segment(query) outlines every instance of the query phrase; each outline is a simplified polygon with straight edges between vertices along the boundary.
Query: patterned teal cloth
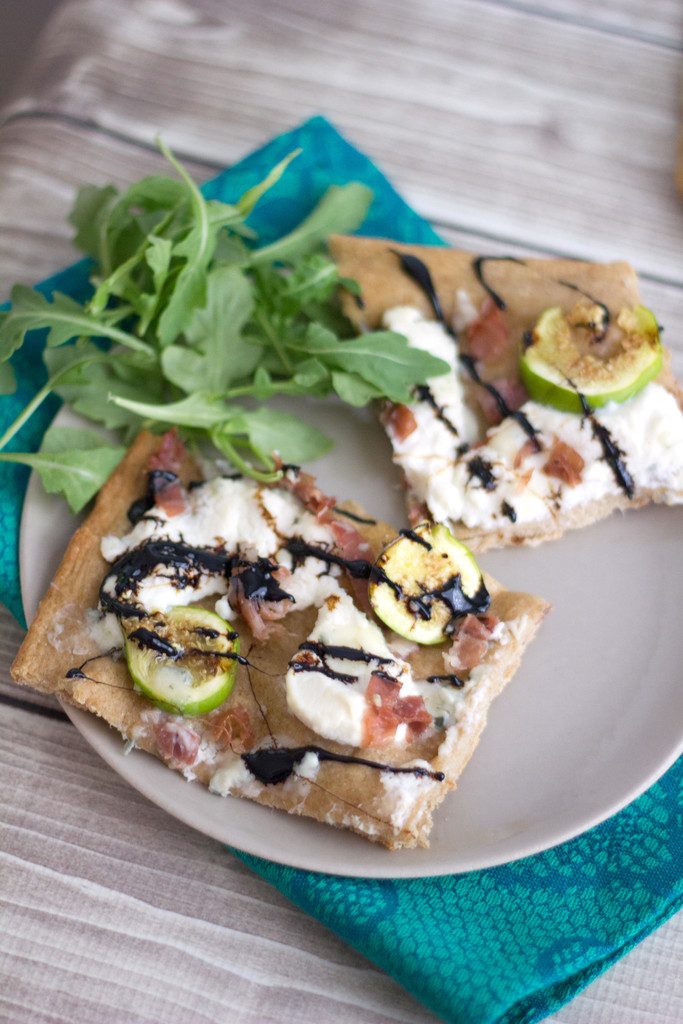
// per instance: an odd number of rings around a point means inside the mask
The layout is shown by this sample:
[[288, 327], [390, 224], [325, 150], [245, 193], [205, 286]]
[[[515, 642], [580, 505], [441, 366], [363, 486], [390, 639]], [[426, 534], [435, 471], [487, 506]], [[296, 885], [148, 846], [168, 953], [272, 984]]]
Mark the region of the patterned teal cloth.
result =
[[[549, 852], [493, 869], [454, 876], [414, 880], [356, 880], [295, 870], [239, 853], [245, 863], [382, 968], [443, 1019], [454, 1024], [526, 1024], [540, 1020], [567, 1001], [683, 904], [682, 788], [683, 759], [641, 798], [600, 827]], [[231, 202], [296, 145], [304, 149], [295, 166], [260, 207], [252, 222], [264, 240], [276, 237], [303, 217], [329, 184], [362, 179], [374, 189], [376, 199], [361, 232], [418, 243], [441, 243], [431, 227], [406, 205], [373, 163], [348, 144], [325, 120], [316, 118], [268, 144], [204, 186], [206, 194]], [[19, 518], [28, 473], [19, 467], [1, 466], [0, 471], [0, 580], [4, 603], [23, 621], [17, 562]], [[0, 430], [6, 426], [45, 379], [40, 354], [44, 338], [37, 334], [14, 360], [21, 387], [16, 396], [0, 400]], [[59, 289], [75, 295], [87, 289], [87, 265], [81, 262], [42, 284], [42, 291]], [[15, 448], [36, 447], [57, 406], [53, 403], [22, 430]]]

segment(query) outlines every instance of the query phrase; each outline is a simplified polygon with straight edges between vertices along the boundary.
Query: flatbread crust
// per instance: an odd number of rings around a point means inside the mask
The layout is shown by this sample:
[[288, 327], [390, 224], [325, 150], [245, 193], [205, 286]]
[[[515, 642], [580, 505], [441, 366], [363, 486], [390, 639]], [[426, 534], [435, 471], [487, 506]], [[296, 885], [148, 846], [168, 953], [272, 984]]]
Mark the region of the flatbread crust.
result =
[[[313, 608], [286, 616], [283, 629], [265, 643], [255, 643], [245, 623], [237, 620], [243, 651], [261, 671], [240, 669], [230, 702], [247, 710], [254, 724], [256, 746], [274, 735], [281, 745], [296, 746], [315, 744], [343, 753], [353, 753], [390, 764], [403, 764], [420, 757], [448, 775], [445, 783], [417, 780], [408, 806], [400, 801], [377, 770], [323, 762], [313, 783], [294, 776], [282, 784], [250, 788], [246, 795], [260, 803], [350, 829], [392, 848], [428, 844], [433, 808], [453, 789], [481, 734], [491, 702], [517, 670], [522, 654], [549, 607], [541, 599], [525, 594], [508, 592], [487, 576], [494, 613], [511, 626], [510, 641], [505, 646], [493, 644], [480, 672], [481, 679], [465, 702], [464, 713], [445, 744], [443, 734], [407, 746], [358, 751], [321, 739], [287, 710], [283, 675], [291, 656], [311, 630], [318, 611]], [[93, 712], [141, 748], [162, 757], [153, 735], [146, 727], [150, 715], [162, 715], [134, 691], [124, 661], [104, 656], [86, 668], [96, 681], [68, 678], [67, 671], [98, 650], [85, 623], [97, 606], [99, 586], [109, 567], [99, 551], [102, 536], [128, 532], [127, 508], [145, 490], [148, 459], [158, 446], [159, 438], [143, 432], [99, 494], [93, 510], [74, 535], [11, 669], [14, 680]], [[396, 534], [384, 523], [358, 526], [375, 554]], [[424, 674], [443, 672], [440, 649], [421, 649], [414, 667]], [[208, 785], [216, 766], [202, 763], [192, 767], [191, 776]], [[188, 458], [180, 474], [186, 482], [199, 474]], [[360, 508], [351, 503], [348, 507], [362, 515]]]
[[[450, 248], [401, 244], [389, 240], [336, 235], [329, 240], [329, 248], [342, 276], [357, 280], [361, 288], [362, 305], [349, 292], [342, 295], [343, 310], [359, 330], [378, 328], [385, 310], [402, 305], [416, 306], [428, 317], [433, 317], [433, 311], [421, 288], [401, 271], [396, 252], [412, 253], [425, 263], [429, 270], [447, 322], [453, 321], [457, 291], [464, 288], [477, 310], [487, 294], [475, 275], [472, 262], [477, 254]], [[521, 338], [534, 324], [541, 312], [549, 306], [558, 305], [569, 311], [581, 296], [558, 282], [567, 280], [604, 302], [615, 317], [624, 306], [638, 305], [641, 301], [636, 270], [624, 261], [604, 264], [576, 260], [525, 258], [523, 266], [511, 261], [495, 260], [486, 265], [486, 277], [507, 302], [506, 314], [511, 336]], [[477, 552], [509, 545], [534, 545], [561, 537], [567, 530], [590, 525], [619, 509], [625, 510], [667, 501], [665, 489], [640, 489], [634, 500], [619, 494], [596, 499], [540, 523], [506, 525], [496, 530], [469, 529], [462, 524], [452, 523], [455, 534]], [[670, 353], [665, 348], [663, 368], [656, 380], [674, 395], [683, 410], [683, 389], [672, 373]], [[498, 364], [491, 376], [505, 375], [517, 361], [519, 352], [513, 349], [506, 363]]]

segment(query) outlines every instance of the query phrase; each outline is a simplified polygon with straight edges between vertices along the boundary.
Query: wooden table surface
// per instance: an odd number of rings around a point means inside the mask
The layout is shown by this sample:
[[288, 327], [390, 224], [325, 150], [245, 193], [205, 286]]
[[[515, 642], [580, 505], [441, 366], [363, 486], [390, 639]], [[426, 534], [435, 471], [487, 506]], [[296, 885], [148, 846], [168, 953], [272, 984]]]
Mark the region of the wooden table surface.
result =
[[[386, 0], [225, 2], [221, 0], [67, 0], [45, 28], [28, 71], [17, 84], [0, 124], [0, 297], [15, 280], [36, 281], [73, 259], [65, 217], [75, 186], [86, 181], [123, 183], [163, 167], [152, 140], [159, 131], [201, 178], [230, 163], [272, 135], [320, 111], [377, 160], [412, 203], [452, 241], [480, 251], [550, 253], [599, 258], [628, 257], [641, 272], [644, 296], [666, 327], [679, 375], [683, 369], [683, 205], [674, 187], [679, 75], [682, 69], [681, 0], [447, 0], [405, 3]], [[0, 617], [0, 1020], [14, 1024], [142, 1024], [204, 1022], [391, 1024], [434, 1020], [392, 981], [291, 905], [213, 842], [174, 821], [129, 788], [93, 753], [54, 703], [13, 687], [7, 670], [22, 633], [5, 612]], [[674, 1024], [683, 1020], [683, 919], [678, 915], [551, 1019], [557, 1024]]]

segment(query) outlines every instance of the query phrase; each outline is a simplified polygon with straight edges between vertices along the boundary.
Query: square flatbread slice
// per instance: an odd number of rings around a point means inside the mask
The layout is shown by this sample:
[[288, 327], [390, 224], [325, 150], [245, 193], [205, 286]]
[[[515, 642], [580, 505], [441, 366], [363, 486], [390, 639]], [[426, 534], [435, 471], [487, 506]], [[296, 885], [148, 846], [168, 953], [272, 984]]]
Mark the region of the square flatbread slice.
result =
[[[599, 264], [561, 259], [481, 258], [467, 252], [441, 247], [407, 246], [385, 240], [335, 236], [329, 246], [342, 275], [360, 283], [362, 302], [347, 294], [343, 298], [345, 311], [360, 330], [390, 327], [451, 364], [452, 374], [430, 380], [411, 406], [385, 407], [381, 417], [392, 443], [394, 460], [403, 473], [411, 522], [427, 517], [446, 522], [475, 551], [511, 544], [534, 544], [559, 537], [567, 529], [587, 525], [614, 512], [655, 502], [683, 503], [683, 394], [671, 371], [668, 351], [659, 376], [636, 395], [621, 404], [612, 403], [588, 417], [562, 412], [528, 399], [519, 379], [518, 365], [525, 335], [547, 307], [560, 306], [568, 313], [579, 301], [586, 305], [605, 304], [613, 323], [620, 310], [640, 303], [636, 273], [628, 263]], [[440, 324], [428, 293], [402, 268], [399, 254], [417, 257], [429, 271], [442, 316]], [[503, 416], [494, 395], [473, 381], [459, 349], [475, 355], [475, 370], [507, 400], [508, 407], [524, 415]], [[535, 450], [526, 427], [536, 428], [542, 451]]]
[[[101, 583], [111, 568], [100, 550], [105, 537], [110, 547], [132, 530], [126, 511], [146, 490], [150, 457], [159, 450], [159, 437], [141, 434], [99, 494], [92, 512], [74, 535], [12, 667], [14, 679], [100, 716], [129, 742], [163, 759], [170, 767], [224, 795], [228, 793], [354, 831], [393, 849], [428, 844], [433, 810], [455, 784], [479, 740], [491, 702], [511, 678], [548, 607], [540, 598], [508, 591], [491, 578], [485, 577], [492, 599], [490, 611], [501, 621], [485, 646], [481, 663], [465, 676], [464, 688], [443, 692], [446, 717], [407, 743], [364, 749], [337, 743], [314, 732], [288, 707], [285, 678], [290, 660], [311, 632], [320, 610], [314, 606], [291, 612], [267, 641], [256, 642], [246, 622], [237, 617], [231, 623], [241, 634], [241, 650], [253, 667], [239, 666], [234, 690], [225, 705], [207, 715], [185, 718], [159, 710], [134, 689], [124, 661], [110, 650], [122, 640], [118, 622], [97, 615]], [[295, 769], [283, 782], [264, 784], [249, 771], [242, 754], [275, 744], [287, 749], [316, 746], [337, 754], [360, 756], [390, 767], [410, 766], [416, 759], [426, 772], [444, 772], [444, 781], [409, 771], [399, 774], [360, 765], [324, 761], [314, 754], [298, 758]], [[444, 671], [443, 647], [417, 649], [408, 656], [415, 679]], [[385, 524], [370, 520], [359, 525], [367, 557], [373, 559], [396, 533]], [[141, 522], [133, 529], [158, 535], [172, 529], [173, 518], [159, 526], [152, 521]], [[186, 456], [178, 474], [185, 483], [198, 477], [197, 469]], [[353, 521], [339, 512], [335, 521], [349, 532]], [[258, 501], [273, 501], [272, 496], [258, 490]], [[199, 603], [212, 608], [216, 594]], [[386, 630], [384, 638], [391, 644], [398, 639]], [[352, 504], [345, 509], [362, 515], [362, 510]], [[163, 522], [166, 513], [154, 509]]]

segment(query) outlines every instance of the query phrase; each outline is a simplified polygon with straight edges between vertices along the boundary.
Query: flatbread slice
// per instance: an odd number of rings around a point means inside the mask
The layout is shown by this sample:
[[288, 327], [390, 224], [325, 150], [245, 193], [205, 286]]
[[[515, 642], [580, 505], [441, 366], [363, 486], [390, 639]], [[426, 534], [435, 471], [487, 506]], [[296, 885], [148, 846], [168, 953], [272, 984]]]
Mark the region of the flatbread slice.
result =
[[[360, 283], [362, 301], [349, 294], [343, 296], [345, 311], [359, 330], [388, 326], [453, 363], [453, 377], [435, 378], [405, 413], [405, 407], [383, 409], [382, 418], [394, 448], [394, 460], [403, 472], [409, 516], [415, 522], [427, 515], [449, 523], [454, 532], [476, 551], [512, 544], [535, 544], [559, 537], [568, 529], [587, 525], [619, 509], [637, 508], [650, 502], [683, 503], [683, 392], [671, 372], [669, 353], [665, 350], [662, 371], [640, 393], [620, 404], [612, 403], [589, 418], [561, 412], [525, 399], [517, 368], [525, 337], [545, 309], [557, 305], [569, 313], [578, 302], [604, 304], [614, 322], [621, 309], [640, 304], [636, 272], [627, 262], [600, 264], [562, 259], [480, 258], [471, 253], [442, 247], [408, 246], [381, 239], [334, 236], [329, 247], [342, 275]], [[458, 350], [468, 351], [470, 331], [491, 313], [510, 341], [474, 364], [482, 380], [502, 394], [515, 396], [527, 423], [537, 428], [543, 452], [535, 451], [520, 421], [502, 415], [490, 393], [472, 380]], [[400, 254], [416, 257], [429, 271], [442, 316], [442, 327], [436, 322], [433, 298], [401, 266]], [[553, 446], [560, 441], [578, 455], [579, 478], [548, 455], [575, 456]], [[628, 475], [620, 477], [605, 448], [607, 430]], [[459, 394], [443, 383], [460, 380]], [[501, 312], [492, 307], [501, 301], [505, 307]]]
[[[455, 784], [478, 742], [491, 702], [511, 678], [548, 608], [540, 598], [508, 591], [490, 577], [485, 577], [492, 599], [490, 610], [500, 621], [477, 668], [463, 674], [465, 686], [444, 696], [449, 707], [446, 718], [408, 741], [372, 749], [335, 742], [311, 730], [288, 706], [285, 677], [291, 659], [311, 632], [321, 608], [314, 606], [290, 612], [267, 641], [258, 642], [246, 621], [236, 616], [230, 624], [241, 636], [241, 651], [252, 666], [238, 666], [235, 688], [224, 706], [209, 714], [187, 719], [158, 709], [134, 689], [124, 661], [110, 650], [122, 642], [111, 613], [103, 619], [97, 612], [101, 583], [112, 568], [102, 555], [103, 537], [111, 549], [132, 530], [126, 510], [146, 492], [150, 459], [160, 448], [159, 438], [143, 432], [99, 494], [92, 512], [74, 535], [12, 667], [13, 679], [98, 715], [121, 734], [125, 741], [161, 758], [169, 765], [223, 795], [227, 793], [353, 831], [393, 849], [428, 844], [433, 810]], [[265, 785], [248, 770], [242, 754], [274, 745], [284, 749], [312, 747], [379, 762], [389, 770], [327, 761], [314, 754], [299, 757], [285, 780]], [[444, 671], [444, 645], [405, 652], [405, 642], [402, 651], [416, 679]], [[395, 534], [388, 525], [368, 520], [357, 524], [371, 560]], [[173, 520], [161, 525], [145, 518], [133, 529], [162, 536]], [[187, 455], [177, 473], [185, 484], [201, 476]], [[338, 510], [332, 518], [346, 532], [357, 522]], [[354, 591], [342, 573], [335, 578], [350, 595]], [[358, 505], [339, 507], [366, 520]], [[397, 638], [385, 630], [385, 640], [400, 649]], [[212, 609], [216, 594], [197, 603]], [[392, 774], [391, 767], [409, 766], [403, 774]], [[316, 602], [348, 600], [337, 595]], [[273, 501], [259, 490], [259, 501]], [[441, 782], [430, 773], [445, 773]], [[163, 521], [165, 512], [152, 509]], [[410, 770], [415, 761], [421, 772]]]

